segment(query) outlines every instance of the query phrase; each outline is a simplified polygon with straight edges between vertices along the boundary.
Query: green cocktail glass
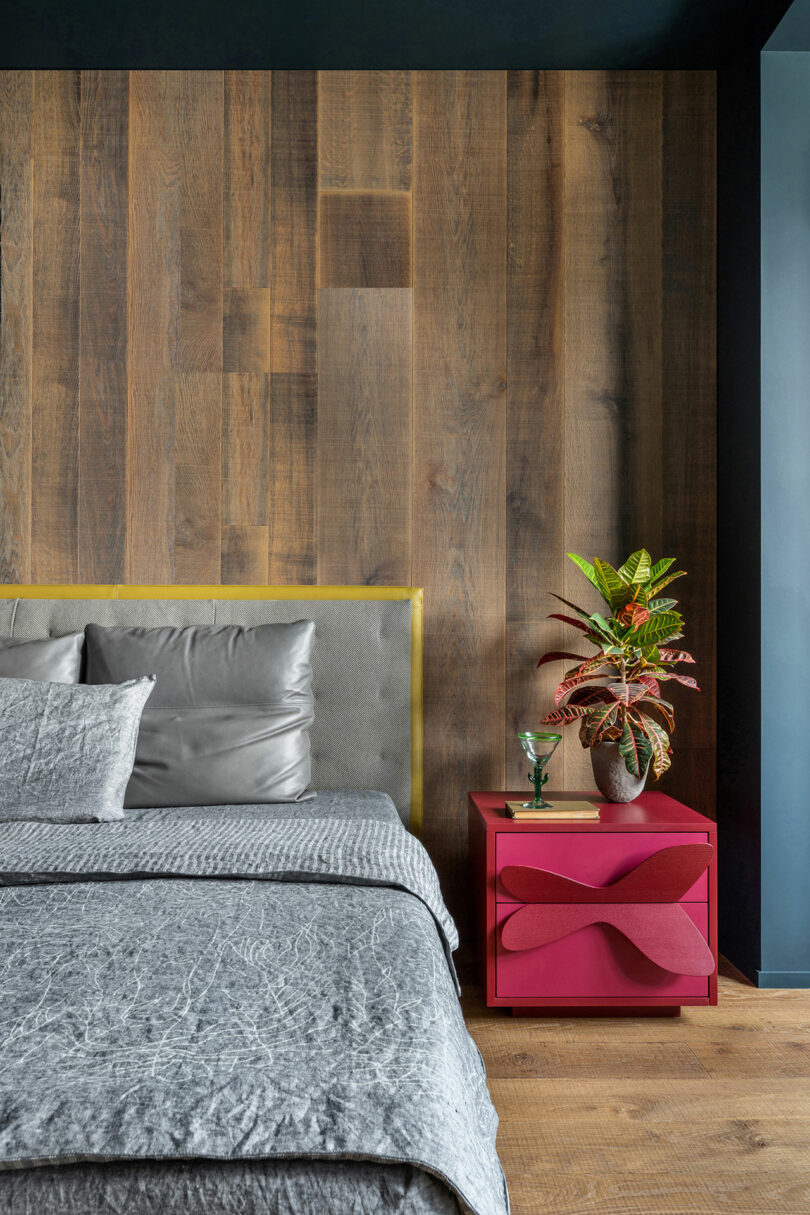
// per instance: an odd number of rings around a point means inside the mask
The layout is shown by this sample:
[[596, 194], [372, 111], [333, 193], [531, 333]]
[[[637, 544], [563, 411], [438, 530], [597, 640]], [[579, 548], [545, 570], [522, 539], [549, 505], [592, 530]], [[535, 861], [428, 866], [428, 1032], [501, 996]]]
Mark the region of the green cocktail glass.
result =
[[541, 809], [553, 809], [552, 805], [543, 799], [542, 789], [548, 779], [546, 768], [557, 746], [562, 739], [562, 735], [557, 733], [525, 731], [517, 734], [523, 750], [534, 766], [528, 775], [534, 786], [534, 800], [522, 803], [524, 808]]

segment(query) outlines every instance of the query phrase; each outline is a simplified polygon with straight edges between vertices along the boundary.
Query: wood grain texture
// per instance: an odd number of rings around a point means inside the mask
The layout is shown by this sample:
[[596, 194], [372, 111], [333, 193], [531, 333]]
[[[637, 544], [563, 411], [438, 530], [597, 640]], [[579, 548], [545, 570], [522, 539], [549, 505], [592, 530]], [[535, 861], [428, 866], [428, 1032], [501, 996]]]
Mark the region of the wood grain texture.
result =
[[227, 525], [222, 527], [222, 561], [221, 574], [223, 582], [237, 585], [246, 584], [265, 585], [268, 581], [268, 563], [269, 535], [267, 526], [237, 526]]
[[0, 75], [0, 277], [0, 480], [0, 582], [28, 582], [30, 578], [31, 517], [31, 410], [33, 338], [32, 331], [33, 163], [34, 73], [22, 71], [2, 71]]
[[180, 304], [180, 143], [178, 135], [179, 82], [175, 73], [149, 71], [130, 74], [128, 271], [128, 343], [127, 524], [126, 579], [135, 583], [174, 582], [175, 516], [174, 490], [175, 370]]
[[80, 274], [80, 74], [75, 72], [37, 72], [35, 82], [34, 122], [32, 459], [31, 478], [32, 527], [31, 577], [36, 582], [78, 581], [78, 479]]
[[411, 185], [412, 124], [411, 71], [324, 71], [319, 74], [319, 173], [320, 189], [372, 189], [409, 190]]
[[224, 376], [221, 479], [222, 485], [222, 580], [228, 583], [261, 583], [267, 581], [269, 549], [268, 510], [268, 482], [270, 395], [269, 377], [265, 374], [234, 374]]
[[[506, 497], [507, 507], [507, 671], [506, 675], [507, 723], [505, 762], [507, 787], [524, 785], [527, 765], [515, 737], [519, 730], [535, 729], [553, 701], [553, 692], [561, 673], [558, 665], [536, 670], [536, 661], [545, 650], [566, 650], [565, 627], [545, 619], [554, 604], [547, 592], [564, 587], [565, 541], [564, 489], [565, 485], [564, 310], [564, 72], [508, 72], [508, 195], [507, 206], [508, 244], [507, 274], [508, 358]], [[555, 781], [564, 786], [566, 777], [563, 747], [554, 757]]]
[[179, 73], [178, 133], [180, 141], [180, 303], [177, 368], [187, 372], [222, 371], [223, 219], [223, 165], [224, 117], [223, 73], [210, 71], [184, 71]]
[[79, 580], [88, 583], [118, 582], [124, 577], [126, 513], [127, 338], [128, 115], [129, 95], [128, 73], [119, 71], [87, 71], [82, 74], [81, 115], [80, 375], [78, 488], [79, 492]]
[[225, 525], [266, 526], [268, 517], [268, 460], [270, 401], [270, 381], [266, 374], [231, 374], [224, 377], [223, 425], [222, 430], [222, 520]]
[[[528, 782], [514, 735], [549, 709], [556, 669], [535, 670], [538, 654], [571, 638], [546, 620], [552, 590], [588, 600], [587, 584], [564, 558], [565, 550], [619, 557], [640, 543], [678, 556], [691, 576], [680, 585], [702, 693], [679, 696], [674, 764], [661, 786], [712, 814], [714, 751], [714, 77], [708, 73], [472, 72], [101, 72], [71, 73], [0, 73], [0, 384], [0, 579], [315, 583], [324, 580], [411, 581], [425, 586], [426, 840], [465, 929], [466, 788]], [[573, 735], [553, 758], [555, 781], [570, 788], [592, 785], [589, 761]], [[411, 290], [413, 320], [410, 388], [402, 302]], [[320, 289], [350, 301], [345, 316], [329, 303], [318, 323]]]
[[319, 284], [321, 288], [362, 287], [403, 288], [411, 285], [411, 218], [409, 197], [403, 194], [347, 193], [322, 193], [320, 197], [320, 241]]
[[696, 808], [714, 815], [716, 779], [714, 757], [716, 706], [715, 582], [716, 332], [716, 230], [714, 204], [716, 184], [716, 143], [715, 139], [716, 83], [713, 72], [666, 72], [663, 99], [663, 378], [668, 406], [662, 425], [662, 488], [665, 510], [664, 544], [691, 576], [675, 584], [686, 622], [685, 644], [694, 654], [701, 695], [673, 697], [682, 723], [688, 720], [688, 732], [679, 732], [678, 742], [689, 747], [688, 764], [676, 762], [665, 778], [667, 791], [684, 800], [688, 794]]
[[270, 325], [271, 303], [271, 291], [267, 288], [245, 287], [241, 288], [227, 287], [224, 292], [222, 319], [223, 335], [223, 371], [228, 372], [268, 372], [271, 368]]
[[[504, 621], [506, 569], [506, 415], [506, 75], [499, 72], [415, 73], [414, 188], [414, 581], [425, 588], [425, 734], [431, 741], [425, 760], [425, 838], [447, 874], [466, 849], [465, 790], [501, 786], [504, 779], [505, 662]], [[468, 913], [461, 891], [462, 875], [456, 871], [448, 892], [458, 912]]]
[[223, 195], [224, 215], [224, 283], [226, 287], [269, 287], [271, 237], [270, 220], [270, 116], [271, 94], [270, 73], [263, 71], [226, 71], [224, 83], [224, 137], [225, 141]]
[[327, 584], [410, 585], [411, 579], [412, 331], [412, 291], [405, 289], [328, 289], [319, 291], [318, 508], [318, 581]]
[[208, 372], [178, 372], [174, 378], [175, 430], [174, 488], [175, 516], [175, 542], [174, 567], [176, 580], [183, 584], [218, 583], [220, 579], [221, 532], [220, 527], [222, 395], [222, 378], [220, 374]]
[[269, 535], [268, 582], [275, 584], [304, 584], [317, 582], [316, 520], [317, 516], [318, 385], [316, 374], [273, 373], [270, 379], [271, 396], [269, 469], [268, 473]]
[[313, 374], [316, 366], [317, 167], [317, 73], [305, 71], [276, 71], [272, 75], [271, 189], [272, 261], [271, 279], [273, 287], [271, 334], [274, 371]]
[[721, 964], [719, 1003], [717, 1008], [689, 1008], [677, 1020], [613, 1019], [515, 1019], [485, 1007], [478, 986], [465, 987], [463, 1002], [466, 1022], [483, 1055], [491, 1093], [500, 1117], [498, 1148], [508, 1181], [514, 1215], [537, 1215], [537, 1211], [622, 1215], [631, 1210], [657, 1215], [712, 1215], [716, 1212], [803, 1213], [810, 1198], [808, 1179], [810, 1108], [807, 1071], [810, 1042], [810, 992], [755, 990]]
[[627, 370], [627, 410], [623, 438], [625, 496], [624, 547], [628, 553], [642, 547], [662, 556], [664, 510], [663, 469], [666, 458], [663, 442], [663, 397], [662, 354], [663, 334], [662, 247], [663, 233], [662, 194], [663, 190], [662, 135], [663, 74], [659, 72], [631, 72], [621, 76], [621, 122], [625, 134], [621, 154], [621, 178], [626, 199], [622, 238], [622, 273], [624, 281], [623, 356]]

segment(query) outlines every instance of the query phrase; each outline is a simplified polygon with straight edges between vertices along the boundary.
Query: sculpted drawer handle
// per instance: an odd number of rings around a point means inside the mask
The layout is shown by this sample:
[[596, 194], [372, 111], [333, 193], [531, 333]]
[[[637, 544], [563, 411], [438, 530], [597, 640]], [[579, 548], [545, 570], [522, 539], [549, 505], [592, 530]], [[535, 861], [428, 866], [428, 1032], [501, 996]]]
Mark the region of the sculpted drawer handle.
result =
[[647, 858], [617, 881], [605, 887], [596, 887], [543, 869], [521, 865], [504, 866], [499, 875], [504, 889], [518, 901], [526, 903], [675, 903], [689, 890], [709, 865], [714, 851], [713, 846], [707, 843], [668, 846]]
[[636, 948], [657, 965], [673, 973], [690, 976], [707, 976], [713, 973], [715, 966], [714, 957], [704, 937], [680, 904], [630, 904], [584, 905], [564, 904], [534, 904], [518, 908], [502, 926], [501, 939], [503, 948], [510, 951], [521, 951], [549, 944], [592, 924], [607, 923], [619, 930]]

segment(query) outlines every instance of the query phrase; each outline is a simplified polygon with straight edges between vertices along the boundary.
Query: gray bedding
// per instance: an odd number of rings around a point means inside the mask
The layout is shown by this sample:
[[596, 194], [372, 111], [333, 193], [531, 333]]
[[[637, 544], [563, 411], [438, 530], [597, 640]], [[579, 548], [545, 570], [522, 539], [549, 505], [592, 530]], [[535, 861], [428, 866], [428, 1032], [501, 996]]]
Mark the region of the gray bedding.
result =
[[4, 1045], [0, 1089], [0, 1209], [71, 1215], [110, 1211], [313, 1213], [443, 1215], [468, 1207], [479, 1215], [503, 1215], [509, 1207], [495, 1146], [496, 1117], [488, 1096], [480, 1057], [464, 1026], [448, 956], [457, 941], [426, 852], [401, 826], [391, 801], [381, 794], [322, 794], [304, 806], [129, 811], [121, 824], [4, 824], [0, 838], [0, 1034]]

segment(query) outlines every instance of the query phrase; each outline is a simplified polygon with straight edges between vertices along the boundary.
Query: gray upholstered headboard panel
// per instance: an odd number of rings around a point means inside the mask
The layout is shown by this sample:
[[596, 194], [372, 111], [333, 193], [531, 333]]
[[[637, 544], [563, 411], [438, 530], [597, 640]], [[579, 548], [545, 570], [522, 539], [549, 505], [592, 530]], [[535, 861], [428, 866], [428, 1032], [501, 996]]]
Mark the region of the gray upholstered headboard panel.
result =
[[[267, 588], [267, 598], [256, 597], [260, 588], [250, 588], [251, 598], [134, 598], [138, 588], [120, 588], [127, 598], [117, 598], [118, 588], [99, 588], [109, 598], [27, 598], [22, 593], [0, 600], [0, 635], [34, 639], [82, 629], [87, 623], [146, 626], [204, 624], [242, 624], [247, 626], [309, 618], [316, 622], [313, 674], [315, 721], [311, 732], [313, 785], [315, 789], [364, 788], [381, 790], [391, 795], [405, 824], [418, 829], [421, 823], [421, 657], [421, 592], [403, 588], [380, 588], [380, 598], [372, 598], [374, 588], [335, 588], [336, 598], [327, 598], [330, 588], [317, 588], [318, 598], [289, 598], [272, 598], [274, 588]], [[12, 596], [17, 588], [2, 587], [0, 595]], [[233, 588], [240, 597], [247, 588]], [[229, 588], [209, 588], [227, 594]]]

